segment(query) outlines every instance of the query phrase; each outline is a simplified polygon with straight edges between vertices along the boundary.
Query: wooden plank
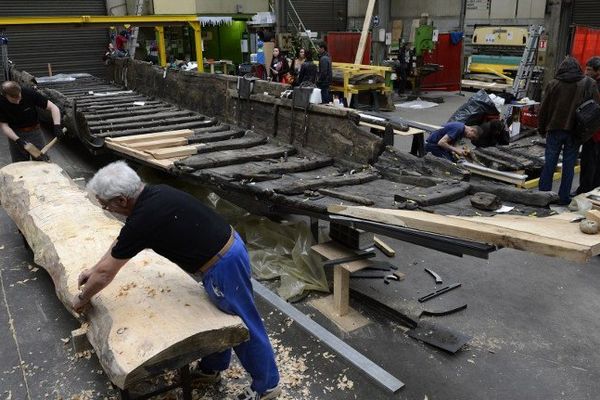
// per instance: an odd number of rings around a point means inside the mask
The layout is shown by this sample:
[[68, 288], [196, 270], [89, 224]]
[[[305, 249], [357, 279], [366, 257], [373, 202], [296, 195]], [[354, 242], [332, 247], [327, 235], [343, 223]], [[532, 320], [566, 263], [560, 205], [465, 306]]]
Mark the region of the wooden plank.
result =
[[143, 128], [131, 129], [119, 131], [115, 131], [105, 132], [92, 135], [98, 138], [129, 136], [162, 132], [164, 132], [165, 128], [172, 130], [176, 130], [189, 129], [210, 126], [214, 125], [217, 121], [214, 119], [210, 119], [206, 120], [201, 120], [192, 122], [182, 123], [177, 124], [168, 126], [160, 126]]
[[187, 145], [188, 141], [185, 137], [176, 137], [172, 138], [147, 141], [127, 144], [128, 147], [138, 150], [147, 150], [164, 148]]
[[[427, 133], [423, 130], [421, 130], [410, 126], [408, 131], [403, 131], [396, 129], [394, 129], [394, 134], [401, 136], [410, 136], [422, 134]], [[360, 126], [364, 126], [384, 131], [386, 127], [362, 121], [358, 123]]]
[[334, 283], [333, 292], [334, 310], [341, 316], [348, 314], [350, 308], [349, 305], [349, 285], [350, 273], [345, 268], [340, 265], [334, 265]]
[[192, 156], [187, 158], [181, 162], [181, 165], [196, 169], [200, 169], [213, 168], [227, 165], [240, 164], [252, 161], [259, 161], [264, 159], [284, 157], [293, 155], [296, 151], [293, 146], [282, 146], [267, 144], [248, 149], [228, 150], [216, 153], [211, 153]]
[[375, 246], [381, 250], [386, 256], [391, 257], [395, 257], [396, 253], [395, 250], [378, 237], [374, 235], [374, 240]]
[[593, 256], [600, 253], [600, 235], [586, 235], [580, 232], [578, 225], [570, 223], [566, 218], [573, 218], [575, 214], [566, 213], [558, 217], [537, 218], [518, 216], [497, 215], [493, 217], [462, 217], [438, 215], [419, 211], [410, 211], [370, 208], [359, 206], [355, 207], [332, 205], [327, 208], [329, 212], [388, 224], [408, 227], [448, 236], [489, 243], [499, 246], [522, 250], [544, 255], [559, 257], [578, 262], [586, 262]]
[[153, 140], [159, 140], [173, 138], [188, 138], [193, 135], [193, 131], [189, 129], [183, 129], [181, 130], [174, 130], [152, 133], [144, 134], [113, 138], [107, 138], [105, 142], [128, 145], [134, 143], [145, 142]]
[[373, 11], [375, 6], [376, 0], [369, 0], [366, 11], [360, 38], [359, 44], [356, 55], [355, 59], [354, 64], [362, 64], [362, 61], [368, 36], [369, 30], [372, 20]]
[[185, 157], [180, 157], [161, 160], [155, 159], [145, 152], [133, 149], [132, 148], [117, 144], [116, 143], [106, 142], [106, 147], [114, 151], [134, 158], [164, 170], [168, 170], [174, 167], [174, 162]]
[[[222, 312], [211, 302], [202, 286], [175, 264], [149, 250], [145, 250], [130, 260], [109, 285], [92, 299], [90, 309], [85, 313], [89, 324], [87, 335], [107, 376], [118, 388], [127, 388], [159, 370], [171, 361], [170, 369], [180, 367], [200, 357], [235, 346], [248, 338], [248, 333], [240, 318]], [[33, 162], [12, 163], [0, 170], [0, 200], [2, 205], [24, 235], [34, 254], [36, 263], [47, 270], [53, 281], [58, 298], [72, 314], [71, 301], [78, 292], [77, 280], [80, 273], [100, 260], [120, 232], [122, 222], [92, 202], [87, 192], [71, 181], [57, 164]]]
[[233, 139], [207, 143], [196, 144], [197, 154], [201, 154], [229, 150], [250, 148], [267, 143], [268, 137], [255, 134], [247, 134], [242, 137]]
[[180, 157], [193, 155], [197, 153], [197, 147], [192, 145], [185, 145], [187, 146], [169, 147], [171, 148], [157, 149], [145, 150], [145, 152], [149, 154], [156, 159], [164, 159]]
[[[328, 260], [339, 259], [339, 258], [348, 257], [356, 254], [353, 250], [333, 241], [315, 245], [310, 248], [315, 252]], [[361, 260], [357, 260], [348, 263], [338, 264], [350, 273], [354, 273], [372, 265], [372, 262], [368, 259]]]
[[278, 193], [289, 195], [300, 194], [307, 190], [314, 190], [331, 187], [350, 186], [364, 183], [379, 179], [379, 174], [371, 171], [368, 171], [340, 176], [327, 176], [319, 178], [302, 180], [298, 180], [291, 184], [279, 187], [275, 187], [274, 190]]

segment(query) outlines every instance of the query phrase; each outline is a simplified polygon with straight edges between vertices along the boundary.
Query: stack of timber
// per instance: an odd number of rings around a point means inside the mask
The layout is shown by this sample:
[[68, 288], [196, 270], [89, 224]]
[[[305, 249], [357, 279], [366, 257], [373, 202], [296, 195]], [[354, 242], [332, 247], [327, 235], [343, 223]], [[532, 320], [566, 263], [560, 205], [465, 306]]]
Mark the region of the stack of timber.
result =
[[[210, 301], [199, 283], [173, 263], [149, 250], [145, 250], [128, 262], [110, 285], [92, 299], [92, 306], [86, 314], [89, 325], [87, 337], [93, 347], [106, 374], [114, 384], [121, 388], [127, 388], [146, 377], [162, 373], [163, 369], [181, 367], [205, 355], [220, 351], [247, 340], [248, 333], [240, 318], [220, 312]], [[72, 312], [71, 301], [78, 292], [77, 281], [79, 275], [84, 269], [92, 267], [105, 253], [120, 231], [122, 223], [90, 200], [89, 195], [69, 179], [61, 168], [54, 164], [35, 162], [22, 162], [8, 165], [0, 170], [0, 199], [3, 207], [22, 232], [34, 253], [35, 262], [47, 270], [54, 283], [57, 295], [66, 308]]]
[[485, 242], [501, 247], [505, 247], [532, 252], [538, 254], [562, 258], [578, 262], [587, 262], [593, 256], [600, 254], [600, 235], [588, 235], [581, 232], [577, 224], [571, 223], [572, 219], [578, 215], [571, 212], [533, 220], [532, 217], [505, 215], [497, 215], [493, 217], [469, 217], [437, 215], [420, 211], [389, 210], [364, 207], [334, 206], [328, 207], [330, 213], [393, 225], [406, 227], [453, 237]]

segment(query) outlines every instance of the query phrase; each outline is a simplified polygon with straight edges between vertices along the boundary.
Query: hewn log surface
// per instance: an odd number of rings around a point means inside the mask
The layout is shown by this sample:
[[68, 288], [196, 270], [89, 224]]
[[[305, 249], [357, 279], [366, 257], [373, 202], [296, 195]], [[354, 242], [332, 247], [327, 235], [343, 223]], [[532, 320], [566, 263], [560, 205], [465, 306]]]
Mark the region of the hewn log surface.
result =
[[[247, 330], [239, 318], [221, 312], [211, 304], [201, 285], [177, 266], [147, 249], [128, 262], [110, 285], [92, 299], [92, 307], [86, 314], [89, 325], [88, 339], [94, 348], [104, 370], [113, 383], [122, 388], [127, 387], [145, 377], [158, 373], [167, 362], [172, 362], [171, 367], [184, 365], [204, 355], [230, 347], [247, 339]], [[47, 270], [55, 285], [57, 295], [69, 311], [72, 298], [78, 293], [77, 278], [82, 270], [94, 266], [119, 233], [122, 223], [90, 200], [87, 193], [74, 184], [57, 165], [37, 162], [12, 163], [0, 170], [0, 200], [4, 208], [20, 229], [34, 252], [35, 262]]]

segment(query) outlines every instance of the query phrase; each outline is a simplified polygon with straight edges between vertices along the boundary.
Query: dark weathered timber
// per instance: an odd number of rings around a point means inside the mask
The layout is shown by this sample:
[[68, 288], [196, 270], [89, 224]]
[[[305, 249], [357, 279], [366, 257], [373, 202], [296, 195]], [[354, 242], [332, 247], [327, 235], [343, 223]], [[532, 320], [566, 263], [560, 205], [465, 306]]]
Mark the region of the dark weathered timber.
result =
[[274, 188], [274, 191], [281, 194], [290, 195], [302, 194], [307, 190], [317, 190], [323, 188], [357, 185], [366, 182], [372, 181], [380, 178], [380, 174], [370, 171], [365, 172], [361, 172], [349, 175], [335, 176], [328, 176], [317, 179], [300, 180], [292, 184]]
[[205, 120], [186, 123], [171, 125], [165, 125], [154, 127], [143, 128], [119, 131], [100, 133], [92, 136], [101, 138], [108, 137], [117, 137], [133, 135], [137, 134], [150, 133], [174, 130], [198, 128], [200, 127], [213, 125], [217, 122], [213, 119], [208, 119], [210, 120]]
[[98, 121], [90, 122], [87, 124], [91, 127], [95, 127], [105, 125], [110, 125], [124, 123], [143, 121], [149, 121], [159, 119], [165, 119], [177, 117], [187, 116], [194, 115], [194, 113], [186, 110], [187, 111], [179, 111], [156, 113], [156, 112], [152, 114], [139, 116], [124, 117], [105, 119]]
[[478, 192], [473, 194], [470, 198], [471, 205], [475, 208], [486, 211], [494, 211], [499, 209], [502, 205], [501, 200], [495, 195], [490, 193], [482, 192]]
[[470, 183], [471, 187], [469, 191], [472, 194], [480, 192], [492, 193], [499, 197], [502, 201], [506, 201], [514, 203], [518, 203], [531, 206], [546, 207], [559, 199], [557, 194], [553, 192], [542, 192], [535, 190], [531, 190], [519, 189], [508, 185], [498, 184], [490, 182], [474, 181]]
[[189, 116], [157, 119], [149, 119], [144, 121], [140, 121], [125, 123], [118, 123], [101, 125], [89, 126], [89, 128], [92, 133], [114, 131], [122, 131], [131, 128], [141, 128], [161, 126], [166, 126], [183, 123], [190, 123], [195, 121], [200, 122], [206, 119], [204, 116], [198, 115], [193, 115]]
[[167, 106], [170, 104], [160, 101], [154, 100], [152, 101], [145, 101], [143, 106], [134, 106], [133, 101], [123, 104], [119, 104], [91, 105], [81, 105], [77, 104], [78, 108], [91, 112], [105, 111], [108, 110], [120, 111], [127, 107], [137, 107], [141, 108], [147, 106], [154, 105]]
[[470, 173], [455, 164], [443, 159], [435, 157], [429, 154], [422, 158], [417, 157], [409, 153], [402, 152], [390, 146], [388, 146], [378, 159], [374, 165], [382, 174], [387, 179], [391, 180], [399, 175], [414, 175], [415, 172], [422, 176], [429, 176], [441, 178], [445, 180], [449, 179], [468, 180], [470, 177]]
[[195, 129], [193, 130], [194, 134], [194, 135], [198, 135], [208, 133], [220, 132], [224, 131], [228, 131], [235, 128], [236, 127], [232, 127], [228, 124], [220, 124], [214, 126], [202, 128]]
[[313, 156], [309, 157], [291, 157], [286, 160], [276, 161], [268, 161], [268, 160], [224, 167], [193, 172], [196, 176], [217, 174], [224, 177], [231, 178], [228, 180], [244, 180], [248, 174], [255, 175], [279, 175], [290, 173], [310, 171], [333, 165], [334, 161], [332, 158], [324, 156]]
[[475, 151], [478, 157], [481, 153], [504, 161], [513, 166], [517, 169], [521, 169], [526, 170], [534, 167], [534, 162], [531, 160], [526, 158], [519, 155], [511, 154], [508, 147], [489, 147], [485, 148], [476, 148]]
[[104, 122], [112, 122], [121, 118], [127, 116], [126, 118], [137, 117], [135, 116], [154, 115], [160, 113], [165, 113], [176, 112], [180, 110], [178, 108], [172, 107], [156, 106], [158, 107], [138, 109], [132, 108], [128, 109], [129, 111], [118, 112], [102, 113], [90, 113], [86, 112], [85, 116], [88, 121], [89, 122], [102, 120]]
[[188, 144], [209, 143], [214, 142], [225, 141], [243, 137], [246, 131], [242, 129], [235, 129], [237, 130], [221, 131], [197, 135], [188, 138]]
[[196, 146], [197, 148], [197, 154], [203, 154], [218, 151], [251, 148], [260, 145], [265, 144], [268, 140], [268, 138], [264, 136], [253, 134], [247, 134], [241, 138], [228, 140], [209, 143], [202, 143]]
[[331, 197], [367, 206], [371, 206], [374, 205], [374, 201], [368, 198], [342, 192], [329, 189], [325, 189], [321, 188], [322, 189], [318, 189], [318, 193]]
[[144, 102], [148, 100], [146, 97], [138, 95], [126, 96], [124, 95], [117, 98], [102, 98], [94, 99], [78, 100], [76, 103], [82, 107], [90, 107], [100, 105], [117, 105], [131, 103], [138, 101], [142, 101]]
[[410, 174], [409, 171], [402, 171], [402, 174], [398, 174], [393, 172], [385, 171], [380, 171], [385, 178], [395, 182], [414, 186], [425, 187], [432, 187], [440, 183], [447, 181], [441, 178], [432, 177], [428, 176], [424, 176], [416, 174]]
[[100, 102], [102, 101], [109, 102], [122, 99], [137, 98], [143, 98], [149, 100], [146, 96], [141, 95], [134, 92], [128, 93], [118, 93], [107, 95], [89, 95], [87, 94], [79, 96], [68, 96], [79, 102]]
[[176, 163], [176, 165], [186, 166], [196, 169], [203, 169], [235, 164], [241, 164], [252, 161], [258, 161], [269, 158], [284, 157], [295, 154], [297, 150], [292, 146], [281, 146], [270, 144], [266, 144], [249, 149], [227, 150], [221, 152], [197, 155], [186, 158]]
[[420, 206], [423, 207], [431, 206], [454, 201], [466, 196], [468, 194], [470, 187], [470, 183], [459, 181], [447, 181], [432, 187], [410, 187], [406, 189], [402, 189], [396, 192], [395, 200], [399, 202], [408, 200], [412, 200]]

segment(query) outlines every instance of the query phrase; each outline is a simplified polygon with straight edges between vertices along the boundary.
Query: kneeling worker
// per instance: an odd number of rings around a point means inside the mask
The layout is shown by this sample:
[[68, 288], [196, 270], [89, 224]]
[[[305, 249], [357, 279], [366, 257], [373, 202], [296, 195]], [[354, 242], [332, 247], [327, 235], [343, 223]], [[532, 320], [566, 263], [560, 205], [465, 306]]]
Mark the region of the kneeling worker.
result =
[[30, 143], [40, 151], [45, 144], [36, 107], [50, 111], [54, 126], [54, 133], [57, 137], [62, 135], [60, 110], [55, 104], [34, 90], [20, 87], [19, 83], [12, 81], [5, 81], [0, 86], [2, 93], [0, 97], [0, 131], [9, 138], [9, 146], [12, 162], [27, 161], [32, 159], [41, 160], [35, 157], [28, 151]]
[[465, 151], [457, 145], [460, 140], [464, 138], [470, 139], [472, 141], [477, 139], [482, 135], [483, 131], [481, 127], [477, 126], [468, 126], [459, 122], [451, 122], [444, 125], [442, 128], [435, 131], [430, 134], [426, 141], [425, 148], [425, 153], [432, 153], [434, 156], [449, 159], [447, 160], [453, 161], [453, 153], [461, 157], [465, 157]]
[[[95, 266], [81, 273], [78, 280], [81, 291], [73, 300], [73, 307], [76, 312], [81, 312], [93, 296], [105, 288], [128, 261], [141, 251], [148, 248], [174, 262], [187, 272], [201, 274], [203, 285], [211, 301], [223, 312], [238, 315], [248, 328], [251, 339], [233, 348], [243, 367], [251, 374], [252, 385], [238, 396], [238, 400], [258, 400], [275, 399], [281, 392], [279, 385], [279, 375], [273, 351], [262, 320], [254, 302], [251, 280], [251, 268], [246, 248], [238, 233], [217, 214], [191, 195], [166, 185], [144, 185], [135, 171], [122, 161], [117, 161], [99, 170], [88, 184], [88, 189], [93, 192], [104, 209], [126, 216], [126, 221], [116, 240]], [[204, 383], [219, 383], [221, 371], [228, 368], [231, 356], [231, 349], [202, 358], [197, 369], [191, 374]]]

